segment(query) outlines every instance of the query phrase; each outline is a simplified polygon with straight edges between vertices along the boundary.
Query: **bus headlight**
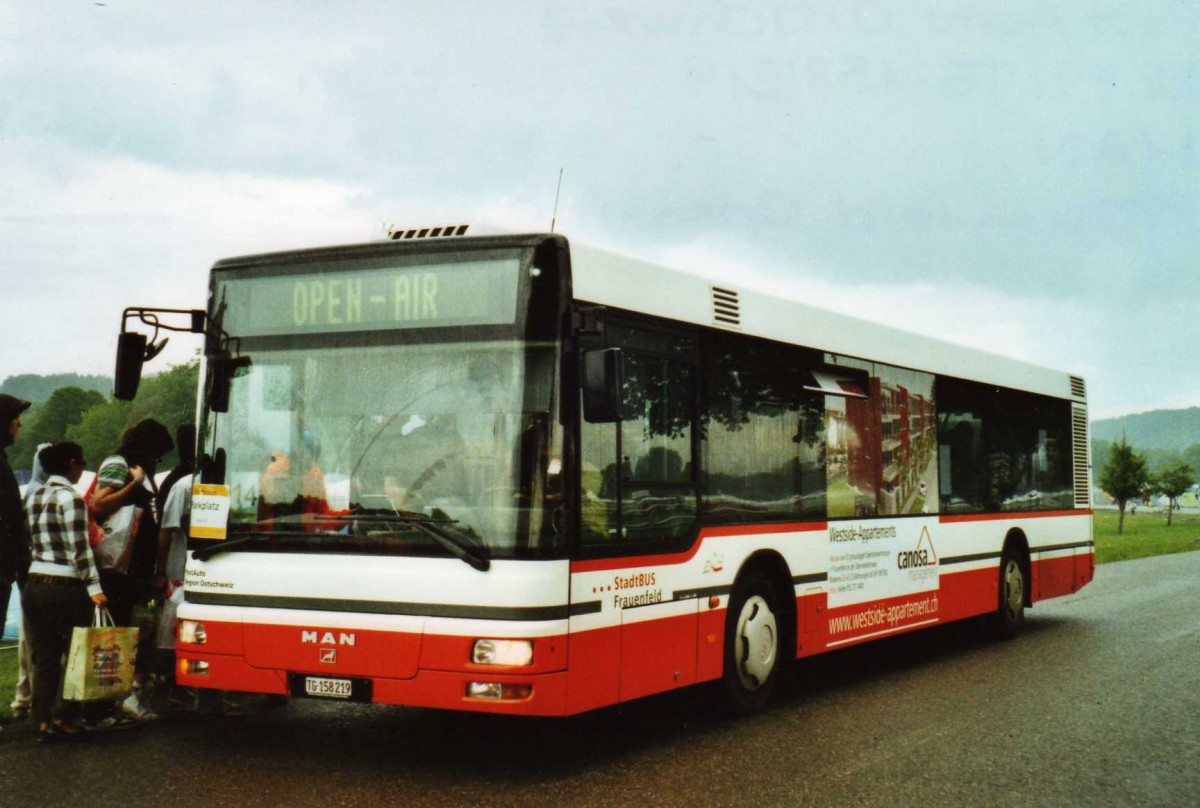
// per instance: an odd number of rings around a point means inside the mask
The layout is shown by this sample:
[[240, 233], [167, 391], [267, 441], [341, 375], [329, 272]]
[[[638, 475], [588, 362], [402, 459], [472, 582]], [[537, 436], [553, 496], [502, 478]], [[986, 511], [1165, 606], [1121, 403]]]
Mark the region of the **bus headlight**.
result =
[[532, 685], [526, 684], [513, 684], [489, 682], [468, 682], [466, 695], [467, 699], [505, 701], [517, 701], [529, 699], [532, 695]]
[[202, 660], [193, 660], [181, 657], [178, 661], [177, 665], [179, 673], [183, 675], [196, 675], [198, 676], [207, 675], [209, 671], [209, 662]]
[[207, 639], [204, 623], [199, 621], [183, 619], [179, 621], [178, 632], [178, 639], [181, 643], [198, 645], [205, 644]]
[[525, 666], [531, 664], [533, 657], [533, 645], [531, 640], [524, 640], [480, 639], [475, 642], [472, 651], [472, 662], [476, 664], [510, 666]]

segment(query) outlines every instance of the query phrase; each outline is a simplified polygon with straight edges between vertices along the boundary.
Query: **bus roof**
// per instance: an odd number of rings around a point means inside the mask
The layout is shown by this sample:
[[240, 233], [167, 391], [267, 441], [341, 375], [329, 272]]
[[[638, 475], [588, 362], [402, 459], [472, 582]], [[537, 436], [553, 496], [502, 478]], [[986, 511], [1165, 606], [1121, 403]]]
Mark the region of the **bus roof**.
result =
[[783, 297], [772, 295], [573, 242], [570, 246], [574, 296], [578, 300], [805, 346], [841, 356], [857, 358], [1068, 399], [1084, 401], [1084, 382], [1078, 376], [823, 309]]

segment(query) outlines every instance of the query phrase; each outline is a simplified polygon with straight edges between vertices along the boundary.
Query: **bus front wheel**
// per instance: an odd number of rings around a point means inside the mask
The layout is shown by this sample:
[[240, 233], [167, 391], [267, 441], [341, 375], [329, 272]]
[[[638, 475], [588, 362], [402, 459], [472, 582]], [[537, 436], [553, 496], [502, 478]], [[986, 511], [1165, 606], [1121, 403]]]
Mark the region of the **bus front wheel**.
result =
[[781, 644], [778, 618], [779, 610], [774, 589], [766, 578], [759, 575], [752, 575], [738, 582], [731, 596], [727, 613], [723, 685], [725, 707], [735, 715], [749, 714], [763, 707], [771, 694], [778, 676]]
[[999, 575], [999, 586], [998, 609], [991, 617], [989, 628], [992, 635], [999, 639], [1011, 639], [1017, 635], [1024, 623], [1025, 597], [1025, 582], [1026, 574], [1020, 556], [1010, 548], [1006, 548], [1002, 554]]

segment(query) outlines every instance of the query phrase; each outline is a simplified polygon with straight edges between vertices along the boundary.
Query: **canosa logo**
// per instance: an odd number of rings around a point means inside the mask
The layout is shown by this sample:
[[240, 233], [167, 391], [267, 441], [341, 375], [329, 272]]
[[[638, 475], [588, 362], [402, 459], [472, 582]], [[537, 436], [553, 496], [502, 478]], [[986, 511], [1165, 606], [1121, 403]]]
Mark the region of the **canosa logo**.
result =
[[918, 542], [917, 547], [913, 550], [902, 550], [897, 553], [897, 565], [899, 569], [911, 569], [934, 566], [938, 565], [938, 558], [934, 550], [930, 533], [927, 527], [923, 527]]

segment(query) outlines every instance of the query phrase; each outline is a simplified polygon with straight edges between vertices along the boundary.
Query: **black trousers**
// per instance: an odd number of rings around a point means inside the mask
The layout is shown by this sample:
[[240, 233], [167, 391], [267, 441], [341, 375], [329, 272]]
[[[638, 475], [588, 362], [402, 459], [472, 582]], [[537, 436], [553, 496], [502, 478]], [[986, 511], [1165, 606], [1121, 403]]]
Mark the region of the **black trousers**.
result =
[[6, 625], [7, 612], [11, 595], [12, 587], [12, 583], [0, 583], [0, 636], [2, 636]]
[[90, 625], [93, 618], [94, 604], [81, 581], [77, 582], [48, 584], [39, 581], [35, 577], [28, 581], [22, 592], [22, 608], [27, 618], [30, 632], [29, 640], [34, 668], [34, 684], [32, 714], [38, 724], [50, 722], [56, 713], [61, 717], [78, 709], [65, 709], [60, 700], [63, 671], [62, 660], [69, 647], [73, 628]]
[[100, 574], [101, 586], [108, 598], [108, 609], [113, 618], [115, 625], [122, 626], [132, 625], [132, 613], [135, 603], [135, 580], [128, 575], [101, 569]]

